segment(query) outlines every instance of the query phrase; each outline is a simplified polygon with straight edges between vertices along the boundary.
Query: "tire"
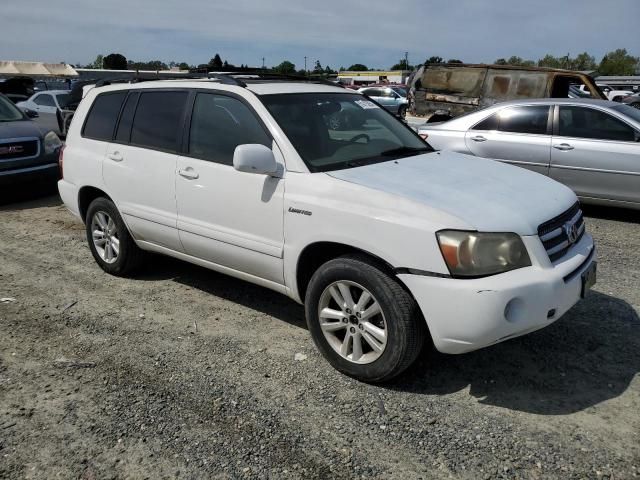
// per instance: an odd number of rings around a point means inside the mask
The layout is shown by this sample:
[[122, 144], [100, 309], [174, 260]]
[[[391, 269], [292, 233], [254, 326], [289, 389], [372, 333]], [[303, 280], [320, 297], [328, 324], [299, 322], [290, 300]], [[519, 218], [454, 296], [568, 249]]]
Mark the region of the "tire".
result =
[[[415, 361], [423, 346], [427, 330], [425, 322], [416, 302], [394, 277], [386, 273], [384, 268], [368, 257], [356, 254], [339, 257], [323, 264], [313, 275], [307, 289], [305, 301], [306, 318], [309, 330], [316, 346], [333, 367], [347, 375], [362, 381], [371, 383], [388, 381], [403, 372]], [[341, 308], [335, 295], [336, 290], [340, 301], [351, 295]], [[364, 292], [372, 297], [365, 302]], [[377, 310], [376, 303], [381, 313], [370, 315]], [[347, 310], [346, 304], [356, 305]], [[343, 294], [346, 287], [348, 294]]]
[[143, 251], [136, 245], [113, 202], [107, 198], [101, 197], [94, 200], [88, 208], [85, 222], [87, 238], [91, 252], [96, 262], [105, 272], [117, 276], [127, 276], [134, 272], [141, 264], [143, 257]]
[[399, 109], [398, 114], [400, 118], [405, 119], [407, 114], [407, 106], [401, 106]]

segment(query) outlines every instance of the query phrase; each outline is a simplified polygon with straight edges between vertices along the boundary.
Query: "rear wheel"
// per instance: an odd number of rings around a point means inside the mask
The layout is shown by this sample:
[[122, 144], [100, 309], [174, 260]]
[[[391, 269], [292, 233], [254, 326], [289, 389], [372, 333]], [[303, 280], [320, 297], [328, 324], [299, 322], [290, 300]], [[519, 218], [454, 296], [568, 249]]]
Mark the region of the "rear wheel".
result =
[[141, 262], [143, 253], [135, 243], [121, 217], [114, 203], [108, 199], [103, 197], [93, 200], [88, 209], [85, 223], [88, 243], [95, 260], [105, 272], [118, 276], [125, 276], [134, 272]]
[[399, 109], [398, 114], [401, 117], [399, 118], [405, 119], [407, 114], [407, 106], [401, 106]]
[[321, 266], [313, 276], [308, 287], [305, 302], [307, 322], [314, 341], [325, 358], [338, 370], [348, 375], [367, 382], [380, 382], [388, 380], [400, 374], [414, 362], [423, 346], [426, 330], [424, 320], [415, 301], [401, 285], [379, 265], [362, 255], [349, 255], [332, 260]]

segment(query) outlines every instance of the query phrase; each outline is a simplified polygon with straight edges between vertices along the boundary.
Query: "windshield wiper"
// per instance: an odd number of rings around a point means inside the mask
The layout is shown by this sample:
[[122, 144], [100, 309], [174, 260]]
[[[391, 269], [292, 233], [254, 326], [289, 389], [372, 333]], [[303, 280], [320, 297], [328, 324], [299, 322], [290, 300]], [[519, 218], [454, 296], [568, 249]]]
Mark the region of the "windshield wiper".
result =
[[390, 156], [406, 154], [413, 154], [423, 152], [428, 152], [433, 151], [427, 147], [418, 147], [420, 148], [413, 147], [403, 146], [396, 148], [387, 150], [380, 153], [381, 156]]

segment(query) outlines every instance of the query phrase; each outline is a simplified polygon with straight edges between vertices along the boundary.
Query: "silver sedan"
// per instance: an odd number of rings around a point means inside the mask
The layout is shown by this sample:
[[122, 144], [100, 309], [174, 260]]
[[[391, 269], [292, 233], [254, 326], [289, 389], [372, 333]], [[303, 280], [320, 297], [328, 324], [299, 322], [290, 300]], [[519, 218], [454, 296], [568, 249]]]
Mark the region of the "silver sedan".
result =
[[498, 160], [532, 170], [551, 177], [573, 189], [583, 202], [640, 209], [640, 110], [627, 105], [600, 100], [582, 99], [543, 99], [516, 101], [501, 103], [443, 123], [421, 125], [417, 132], [437, 150], [449, 150]]

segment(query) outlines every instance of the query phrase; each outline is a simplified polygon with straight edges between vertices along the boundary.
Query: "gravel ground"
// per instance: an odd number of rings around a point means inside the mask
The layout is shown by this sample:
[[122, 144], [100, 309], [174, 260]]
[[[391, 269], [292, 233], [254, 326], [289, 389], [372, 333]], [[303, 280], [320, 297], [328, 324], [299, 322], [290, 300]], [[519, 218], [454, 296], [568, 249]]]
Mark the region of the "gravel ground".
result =
[[425, 351], [416, 366], [392, 384], [372, 387], [338, 374], [318, 355], [306, 330], [302, 307], [270, 291], [171, 259], [155, 257], [137, 279], [113, 278], [100, 271], [89, 253], [82, 225], [66, 212], [56, 195], [0, 207], [0, 297], [16, 299], [0, 303], [0, 478], [383, 478], [387, 479], [440, 478], [598, 478], [627, 479], [640, 476], [640, 228], [637, 212], [587, 209], [587, 223], [599, 246], [599, 277], [594, 292], [559, 321], [542, 331], [470, 354], [453, 357]]

